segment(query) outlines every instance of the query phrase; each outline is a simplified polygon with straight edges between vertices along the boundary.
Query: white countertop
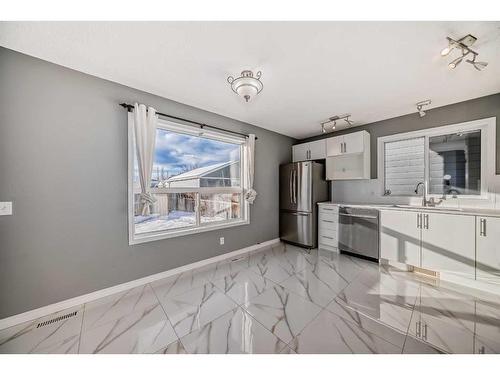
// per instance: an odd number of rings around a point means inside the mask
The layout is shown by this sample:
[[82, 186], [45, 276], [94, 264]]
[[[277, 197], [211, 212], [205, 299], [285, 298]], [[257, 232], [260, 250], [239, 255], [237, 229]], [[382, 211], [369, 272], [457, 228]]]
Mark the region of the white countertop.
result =
[[436, 207], [427, 207], [389, 204], [373, 204], [369, 203], [363, 204], [356, 204], [337, 202], [319, 202], [318, 205], [335, 205], [352, 207], [373, 208], [381, 210], [389, 210], [412, 211], [435, 213], [439, 213], [474, 216], [481, 216], [500, 217], [500, 210], [490, 209], [468, 208]]

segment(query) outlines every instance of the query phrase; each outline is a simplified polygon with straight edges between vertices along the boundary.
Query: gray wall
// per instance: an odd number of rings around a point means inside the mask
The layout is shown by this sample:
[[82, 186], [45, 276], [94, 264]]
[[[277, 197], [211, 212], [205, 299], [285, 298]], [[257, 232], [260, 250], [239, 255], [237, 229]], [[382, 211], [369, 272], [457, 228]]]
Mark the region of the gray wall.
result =
[[[0, 216], [0, 319], [5, 317], [228, 252], [278, 237], [278, 166], [290, 160], [293, 139], [250, 125], [65, 68], [0, 47], [0, 201], [13, 201], [14, 216]], [[154, 106], [159, 111], [242, 132], [254, 132], [257, 136], [255, 185], [259, 195], [251, 209], [251, 224], [243, 226], [132, 246], [128, 246], [127, 227], [127, 112], [117, 104], [138, 101]], [[225, 246], [219, 246], [219, 236], [225, 236]]]
[[[492, 117], [497, 117], [496, 146], [496, 173], [500, 175], [500, 120], [500, 93], [467, 101], [428, 110], [426, 116], [421, 118], [415, 113], [356, 127], [346, 130], [336, 132], [301, 140], [300, 143], [349, 133], [364, 130], [368, 131], [371, 136], [371, 178], [377, 178], [377, 138], [394, 134], [418, 130], [485, 118]], [[355, 120], [355, 113], [352, 118]]]

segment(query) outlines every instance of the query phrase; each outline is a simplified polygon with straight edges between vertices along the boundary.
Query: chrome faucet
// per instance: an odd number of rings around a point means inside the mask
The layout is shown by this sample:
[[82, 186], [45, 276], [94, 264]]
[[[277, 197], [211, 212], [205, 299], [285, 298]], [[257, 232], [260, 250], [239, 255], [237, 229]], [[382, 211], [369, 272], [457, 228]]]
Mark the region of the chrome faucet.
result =
[[423, 182], [419, 182], [416, 186], [415, 190], [415, 194], [418, 194], [418, 189], [421, 184], [423, 187], [423, 191], [422, 206], [427, 207], [428, 205], [432, 205], [433, 201], [434, 200], [428, 200], [427, 197], [427, 182], [425, 181]]

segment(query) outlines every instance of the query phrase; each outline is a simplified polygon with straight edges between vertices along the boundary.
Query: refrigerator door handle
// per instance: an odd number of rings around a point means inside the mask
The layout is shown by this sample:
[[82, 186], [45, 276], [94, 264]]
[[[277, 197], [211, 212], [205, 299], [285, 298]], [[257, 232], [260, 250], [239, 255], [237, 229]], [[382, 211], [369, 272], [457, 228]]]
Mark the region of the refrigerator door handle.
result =
[[298, 191], [297, 187], [297, 183], [298, 177], [297, 172], [295, 169], [293, 172], [293, 190], [294, 204], [297, 204], [297, 191]]
[[290, 203], [293, 204], [293, 189], [292, 185], [293, 177], [293, 170], [292, 170], [289, 177], [289, 189]]

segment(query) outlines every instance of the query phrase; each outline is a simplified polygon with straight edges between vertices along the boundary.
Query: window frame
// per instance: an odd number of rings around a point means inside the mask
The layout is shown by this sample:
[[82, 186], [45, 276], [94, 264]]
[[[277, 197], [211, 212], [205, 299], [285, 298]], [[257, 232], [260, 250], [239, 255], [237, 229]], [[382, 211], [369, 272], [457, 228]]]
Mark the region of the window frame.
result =
[[[430, 128], [377, 138], [377, 152], [378, 160], [377, 165], [378, 171], [378, 179], [380, 182], [380, 190], [381, 196], [385, 196], [385, 143], [421, 137], [424, 137], [424, 178], [426, 183], [427, 195], [430, 198], [438, 199], [444, 196], [441, 194], [430, 194], [428, 190], [429, 186], [429, 138], [435, 136], [443, 135], [460, 132], [468, 132], [476, 130], [481, 130], [481, 193], [477, 195], [445, 195], [446, 199], [452, 197], [458, 199], [488, 199], [489, 185], [494, 181], [496, 173], [495, 165], [496, 163], [496, 117], [492, 117], [483, 119]], [[412, 197], [417, 195], [391, 195], [387, 197]]]
[[[241, 136], [235, 136], [219, 131], [208, 130], [193, 126], [175, 122], [159, 118], [157, 128], [188, 135], [199, 136], [202, 134], [204, 138], [240, 145], [240, 187], [208, 187], [186, 188], [151, 188], [152, 193], [158, 192], [169, 193], [190, 193], [195, 192], [197, 202], [195, 207], [196, 225], [188, 227], [148, 232], [139, 234], [135, 233], [134, 209], [134, 185], [133, 181], [134, 173], [134, 160], [135, 156], [133, 123], [134, 119], [133, 113], [129, 111], [128, 116], [128, 229], [129, 245], [133, 245], [148, 242], [206, 232], [250, 224], [250, 205], [244, 198], [244, 193], [248, 186], [247, 175], [245, 172], [247, 168], [247, 150], [246, 139]], [[239, 193], [240, 197], [240, 202], [241, 218], [227, 220], [221, 223], [201, 223], [200, 213], [199, 209], [200, 205], [200, 196], [204, 193]]]

